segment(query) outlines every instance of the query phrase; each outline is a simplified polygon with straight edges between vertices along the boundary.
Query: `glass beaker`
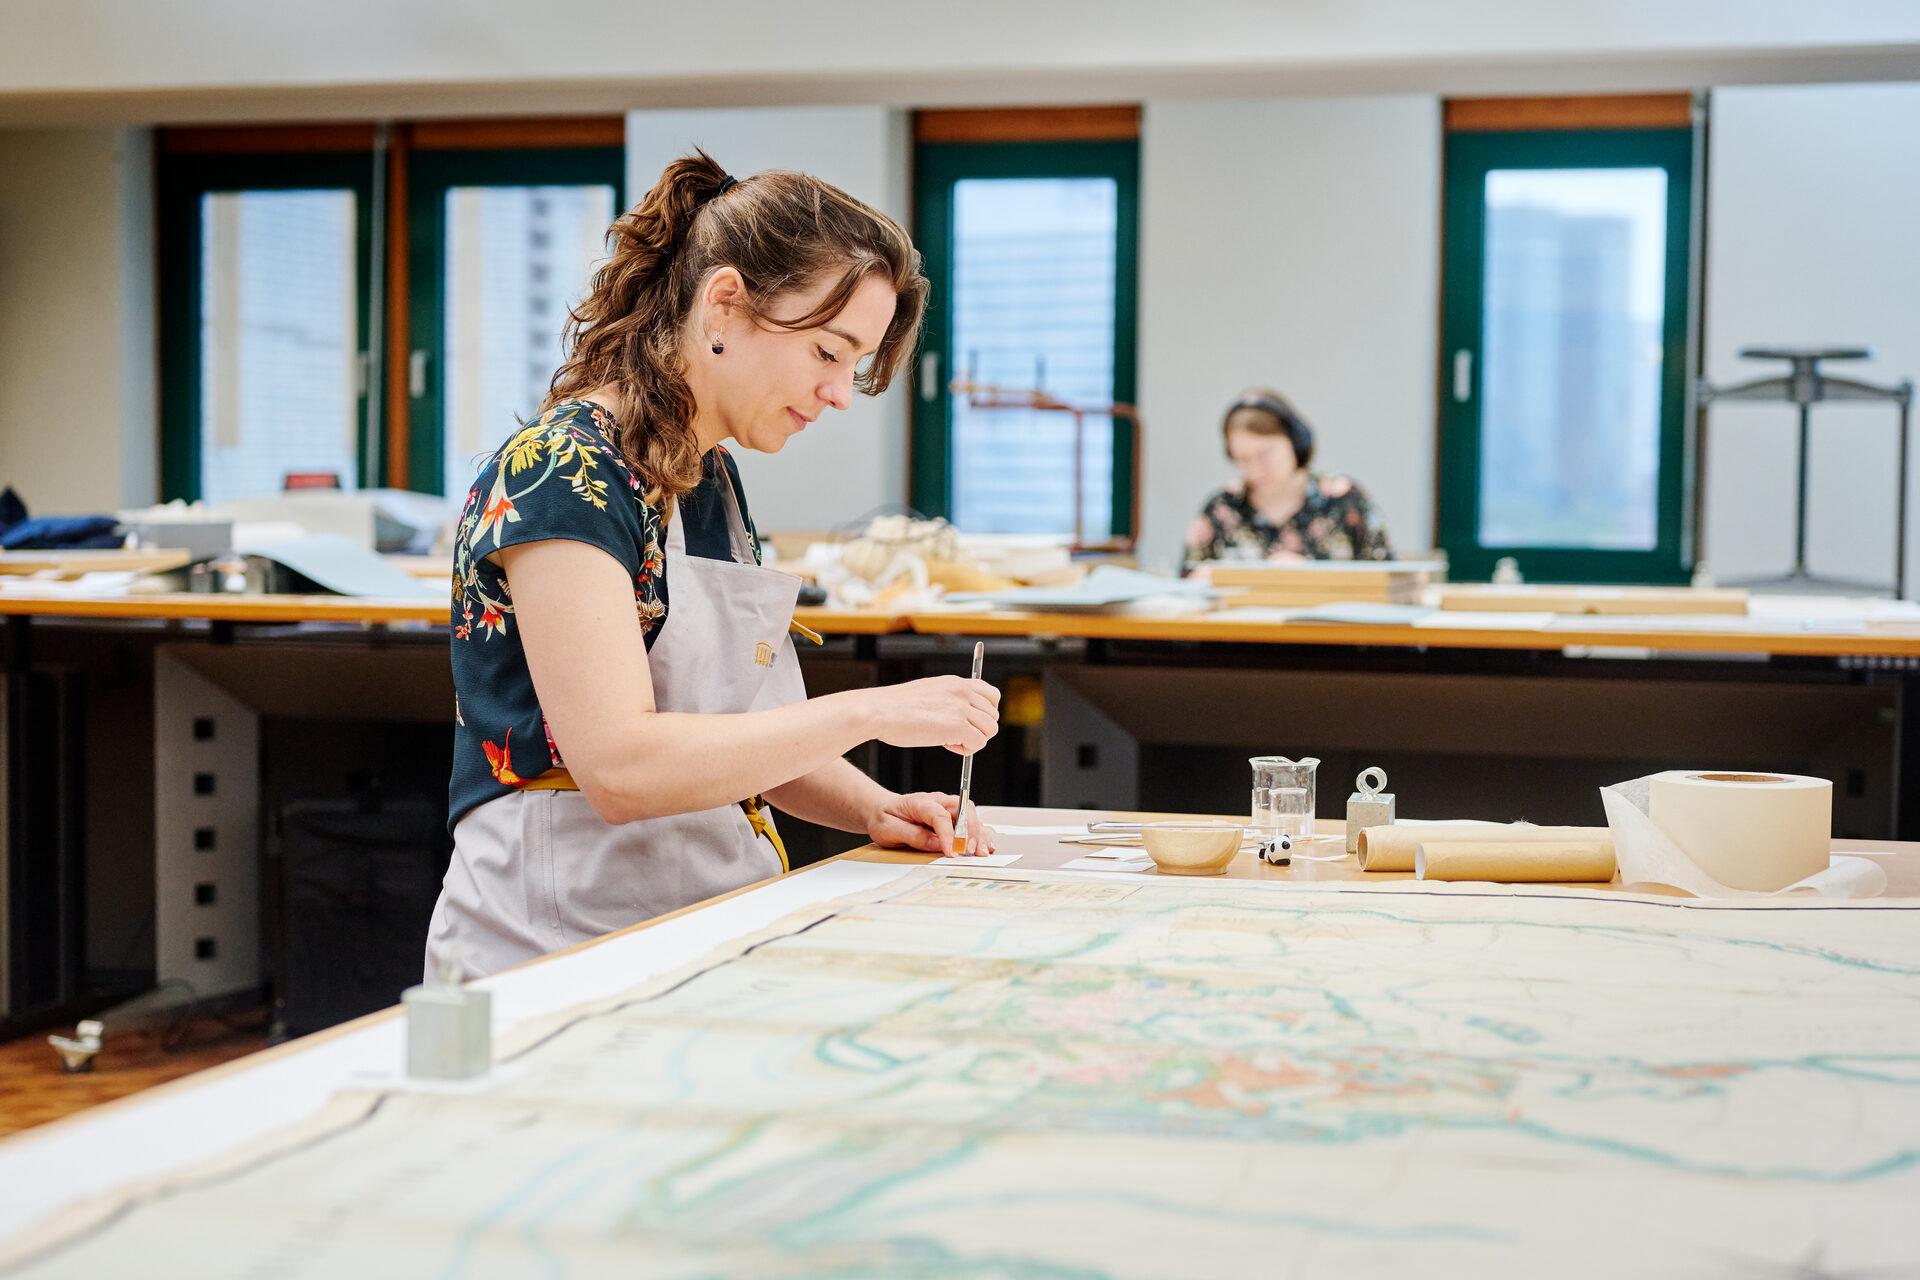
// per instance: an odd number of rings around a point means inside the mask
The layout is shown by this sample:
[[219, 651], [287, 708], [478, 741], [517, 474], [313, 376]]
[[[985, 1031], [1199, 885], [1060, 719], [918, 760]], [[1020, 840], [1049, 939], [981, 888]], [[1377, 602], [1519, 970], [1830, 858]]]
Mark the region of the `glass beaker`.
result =
[[1253, 779], [1251, 798], [1251, 824], [1265, 839], [1284, 834], [1296, 841], [1312, 836], [1315, 810], [1317, 758], [1292, 759], [1282, 756], [1250, 757]]

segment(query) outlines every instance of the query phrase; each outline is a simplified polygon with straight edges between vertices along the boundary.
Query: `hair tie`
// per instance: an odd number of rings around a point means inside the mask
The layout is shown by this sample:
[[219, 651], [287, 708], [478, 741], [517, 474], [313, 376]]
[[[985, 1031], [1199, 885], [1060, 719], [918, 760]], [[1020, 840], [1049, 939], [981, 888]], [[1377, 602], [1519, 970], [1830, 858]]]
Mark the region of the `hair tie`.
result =
[[738, 179], [729, 174], [723, 177], [715, 194], [715, 199], [722, 195], [738, 184]]

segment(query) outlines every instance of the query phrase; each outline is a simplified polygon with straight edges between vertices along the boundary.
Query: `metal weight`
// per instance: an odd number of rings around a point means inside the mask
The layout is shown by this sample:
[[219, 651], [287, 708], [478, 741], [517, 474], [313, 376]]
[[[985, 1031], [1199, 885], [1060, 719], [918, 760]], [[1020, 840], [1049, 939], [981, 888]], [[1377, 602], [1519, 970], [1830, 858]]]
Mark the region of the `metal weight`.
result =
[[1387, 784], [1387, 776], [1384, 770], [1376, 766], [1362, 770], [1357, 780], [1357, 789], [1348, 802], [1346, 817], [1346, 848], [1349, 855], [1357, 853], [1358, 839], [1361, 831], [1368, 827], [1392, 825], [1395, 821], [1395, 796], [1384, 791]]

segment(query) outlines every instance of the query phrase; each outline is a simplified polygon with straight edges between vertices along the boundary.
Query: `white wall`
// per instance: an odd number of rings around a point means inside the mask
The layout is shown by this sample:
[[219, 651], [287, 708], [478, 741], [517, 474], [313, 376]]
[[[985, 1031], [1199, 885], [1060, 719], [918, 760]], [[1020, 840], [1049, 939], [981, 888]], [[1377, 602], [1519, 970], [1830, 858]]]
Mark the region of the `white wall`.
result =
[[0, 478], [0, 485], [13, 484], [35, 515], [103, 512], [152, 501], [157, 490], [158, 446], [150, 140], [144, 130], [97, 129], [0, 132], [0, 300]]
[[333, 0], [323, 5], [230, 0], [7, 0], [0, 50], [0, 118], [17, 122], [232, 119], [821, 104], [1094, 101], [1322, 94], [1587, 92], [1789, 80], [1896, 79], [1920, 74], [1920, 7], [1907, 0], [1855, 0], [1825, 6], [1749, 0], [1618, 0], [1582, 5], [1524, 0], [1211, 0], [1177, 9], [1157, 0], [846, 0], [820, 9], [769, 0], [700, 5], [626, 0]]
[[[905, 114], [882, 108], [631, 112], [627, 118], [627, 171], [629, 200], [638, 201], [667, 163], [698, 145], [738, 177], [774, 168], [799, 170], [823, 178], [908, 225], [909, 134]], [[764, 530], [820, 530], [883, 505], [905, 502], [909, 379], [903, 372], [883, 397], [856, 396], [849, 411], [830, 411], [774, 458], [734, 450], [756, 523]]]
[[1221, 452], [1219, 426], [1223, 409], [1246, 384], [1273, 385], [1289, 395], [1318, 430], [1316, 469], [1353, 474], [1374, 495], [1398, 550], [1416, 550], [1431, 544], [1434, 435], [1433, 371], [1436, 342], [1440, 128], [1437, 98], [1407, 97], [1148, 103], [1143, 119], [1139, 381], [1145, 433], [1142, 563], [1169, 566], [1203, 497], [1233, 475]]
[[[1871, 345], [1876, 359], [1830, 365], [1830, 371], [1884, 383], [1920, 378], [1920, 84], [1723, 89], [1713, 93], [1706, 304], [1706, 373], [1717, 383], [1748, 380], [1786, 366], [1738, 359], [1735, 352], [1747, 345], [1799, 343]], [[1779, 573], [1791, 564], [1797, 430], [1792, 407], [1724, 405], [1711, 410], [1708, 431], [1705, 558], [1717, 578]], [[1892, 405], [1837, 404], [1814, 407], [1808, 555], [1814, 573], [1890, 582], [1893, 566], [1895, 431]], [[1920, 483], [1909, 480], [1908, 591], [1920, 588]]]

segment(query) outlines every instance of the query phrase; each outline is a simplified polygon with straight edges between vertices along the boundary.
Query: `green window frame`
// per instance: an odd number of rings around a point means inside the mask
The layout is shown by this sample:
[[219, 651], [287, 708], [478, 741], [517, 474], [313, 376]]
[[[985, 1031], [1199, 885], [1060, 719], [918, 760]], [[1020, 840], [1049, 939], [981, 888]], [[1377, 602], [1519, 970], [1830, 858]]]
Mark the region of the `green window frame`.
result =
[[[616, 218], [625, 208], [625, 153], [621, 147], [555, 147], [549, 148], [414, 150], [410, 156], [408, 185], [409, 361], [424, 361], [424, 376], [409, 391], [409, 432], [407, 448], [407, 488], [424, 493], [442, 494], [446, 395], [444, 379], [446, 198], [450, 188], [484, 186], [611, 185]], [[504, 440], [512, 424], [501, 422], [499, 436]]]
[[[1513, 557], [1528, 580], [1682, 584], [1691, 577], [1694, 539], [1691, 496], [1695, 482], [1687, 405], [1693, 371], [1697, 250], [1695, 130], [1666, 128], [1459, 132], [1446, 137], [1445, 158], [1442, 342], [1437, 380], [1441, 432], [1438, 485], [1438, 537], [1455, 580], [1486, 580], [1501, 557]], [[1480, 541], [1481, 397], [1486, 177], [1494, 169], [1652, 168], [1666, 171], [1666, 259], [1660, 388], [1656, 538], [1651, 550], [1612, 550], [1559, 546], [1483, 546]], [[1470, 375], [1456, 386], [1456, 370], [1465, 367]]]
[[161, 490], [163, 500], [197, 500], [202, 493], [200, 421], [202, 402], [200, 335], [203, 312], [200, 292], [204, 195], [261, 190], [347, 189], [354, 193], [356, 212], [356, 339], [363, 363], [357, 398], [356, 482], [363, 488], [386, 483], [384, 458], [375, 458], [369, 474], [368, 398], [379, 393], [382, 372], [367, 364], [373, 247], [374, 155], [367, 151], [250, 154], [224, 153], [162, 155], [157, 166], [156, 196], [161, 376]]
[[[931, 286], [921, 342], [921, 365], [913, 382], [909, 498], [913, 508], [926, 516], [952, 516], [952, 401], [946, 389], [958, 372], [951, 347], [954, 258], [952, 241], [955, 185], [965, 179], [1109, 177], [1118, 184], [1114, 332], [1114, 401], [1127, 405], [1136, 401], [1139, 154], [1137, 139], [1043, 142], [919, 142], [915, 149], [914, 187], [915, 235]], [[1131, 542], [1136, 536], [1136, 433], [1130, 419], [1115, 417], [1112, 438], [1111, 528], [1115, 538]]]

